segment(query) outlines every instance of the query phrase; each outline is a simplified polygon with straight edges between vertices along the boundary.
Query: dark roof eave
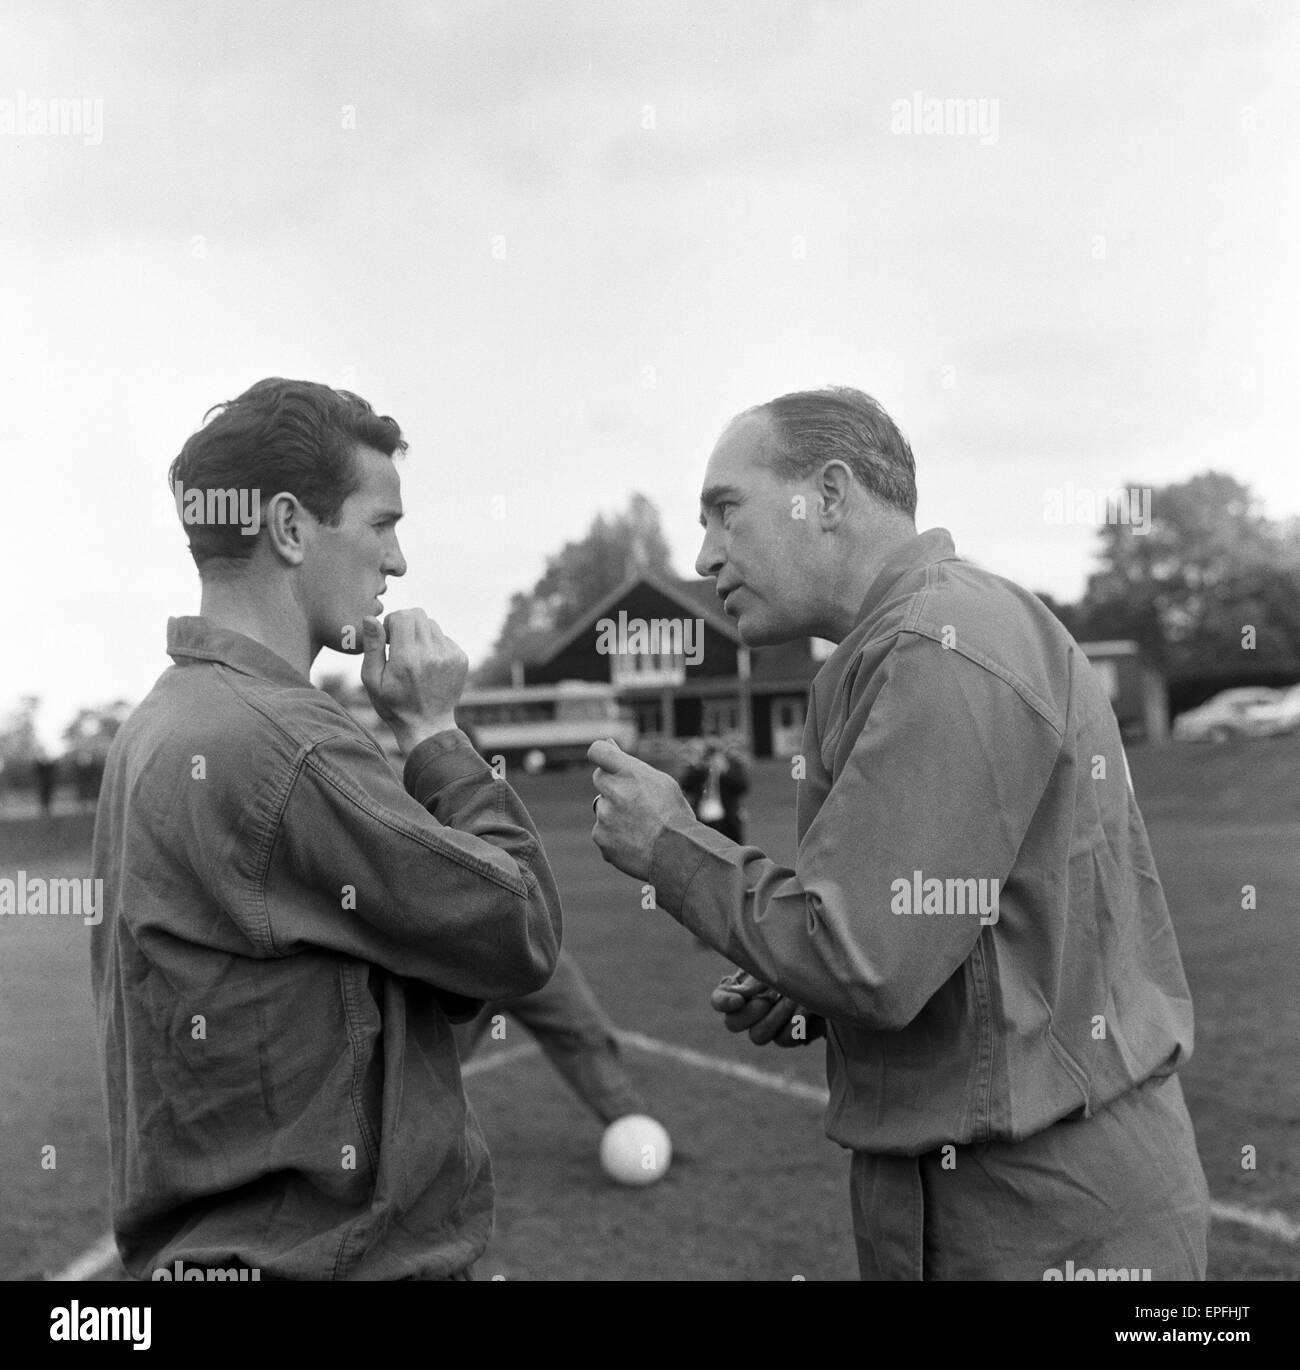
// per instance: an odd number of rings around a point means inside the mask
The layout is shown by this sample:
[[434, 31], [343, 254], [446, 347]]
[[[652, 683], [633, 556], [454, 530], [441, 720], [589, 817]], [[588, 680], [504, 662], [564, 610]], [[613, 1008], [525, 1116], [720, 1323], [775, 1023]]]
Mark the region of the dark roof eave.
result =
[[647, 583], [693, 615], [701, 617], [713, 630], [739, 646], [743, 645], [735, 628], [723, 614], [694, 599], [654, 571], [641, 570], [626, 578], [623, 583], [583, 615], [563, 633], [545, 655], [536, 658], [527, 663], [536, 666], [545, 666], [640, 583]]

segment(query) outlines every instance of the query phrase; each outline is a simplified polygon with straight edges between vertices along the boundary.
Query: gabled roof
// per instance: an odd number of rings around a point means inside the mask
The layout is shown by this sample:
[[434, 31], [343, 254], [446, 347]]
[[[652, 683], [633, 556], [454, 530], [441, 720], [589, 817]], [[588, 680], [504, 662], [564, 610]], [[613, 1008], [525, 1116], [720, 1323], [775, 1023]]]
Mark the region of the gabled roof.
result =
[[532, 664], [541, 665], [550, 661], [584, 632], [590, 629], [638, 585], [647, 584], [678, 605], [691, 617], [701, 618], [714, 631], [739, 646], [743, 644], [733, 623], [722, 611], [711, 582], [706, 580], [670, 579], [648, 569], [639, 569], [627, 577], [622, 584], [585, 613], [551, 644], [545, 654], [533, 657]]

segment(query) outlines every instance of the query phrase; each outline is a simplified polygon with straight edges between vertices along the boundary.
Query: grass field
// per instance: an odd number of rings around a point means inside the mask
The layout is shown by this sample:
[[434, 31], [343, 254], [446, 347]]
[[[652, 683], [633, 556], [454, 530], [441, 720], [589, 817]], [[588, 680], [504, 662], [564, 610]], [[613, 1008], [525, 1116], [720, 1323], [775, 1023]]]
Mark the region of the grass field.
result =
[[[579, 770], [519, 780], [518, 788], [539, 823], [565, 901], [567, 941], [618, 1026], [662, 1045], [625, 1047], [629, 1067], [673, 1137], [676, 1158], [666, 1179], [649, 1190], [623, 1190], [602, 1176], [595, 1153], [601, 1129], [536, 1052], [519, 1053], [527, 1034], [511, 1021], [505, 1043], [484, 1042], [466, 1085], [491, 1146], [498, 1183], [497, 1231], [477, 1275], [535, 1279], [854, 1279], [856, 1274], [847, 1203], [847, 1154], [825, 1138], [813, 1090], [824, 1088], [823, 1046], [783, 1052], [731, 1037], [707, 1006], [708, 993], [727, 966], [662, 913], [641, 910], [639, 886], [603, 864], [590, 842], [590, 773]], [[1182, 1076], [1216, 1210], [1208, 1274], [1225, 1279], [1300, 1278], [1300, 1159], [1295, 1141], [1300, 1120], [1300, 960], [1296, 939], [1300, 901], [1300, 737], [1197, 747], [1137, 748], [1129, 755], [1192, 987], [1197, 1016], [1196, 1051]], [[108, 1230], [106, 1150], [89, 1002], [88, 928], [67, 919], [0, 918], [0, 1278], [49, 1278], [95, 1244]], [[0, 875], [87, 876], [91, 816], [71, 814], [0, 822]], [[759, 765], [751, 800], [750, 838], [778, 860], [792, 859], [794, 785], [779, 762]], [[768, 1073], [767, 1083], [726, 1074], [729, 1061]], [[1258, 889], [1257, 910], [1239, 908], [1245, 883]], [[1255, 1147], [1257, 1169], [1242, 1169], [1242, 1147]], [[1250, 1224], [1249, 1215], [1273, 1215], [1271, 1231]], [[56, 1147], [54, 1170], [40, 1165], [45, 1146]], [[704, 1061], [665, 1054], [665, 1047], [699, 1053]], [[123, 1278], [114, 1262], [98, 1278]]]

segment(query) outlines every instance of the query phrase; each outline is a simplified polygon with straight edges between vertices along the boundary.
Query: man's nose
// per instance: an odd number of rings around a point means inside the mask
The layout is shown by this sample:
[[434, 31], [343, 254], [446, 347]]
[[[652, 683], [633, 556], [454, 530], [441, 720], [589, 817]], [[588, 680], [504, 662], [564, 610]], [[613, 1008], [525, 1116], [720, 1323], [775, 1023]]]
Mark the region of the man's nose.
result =
[[399, 545], [394, 545], [393, 554], [386, 560], [385, 573], [391, 576], [400, 577], [407, 572], [407, 563]]
[[723, 559], [715, 546], [711, 546], [709, 535], [706, 533], [695, 562], [695, 567], [697, 574], [703, 577], [716, 577], [723, 563]]

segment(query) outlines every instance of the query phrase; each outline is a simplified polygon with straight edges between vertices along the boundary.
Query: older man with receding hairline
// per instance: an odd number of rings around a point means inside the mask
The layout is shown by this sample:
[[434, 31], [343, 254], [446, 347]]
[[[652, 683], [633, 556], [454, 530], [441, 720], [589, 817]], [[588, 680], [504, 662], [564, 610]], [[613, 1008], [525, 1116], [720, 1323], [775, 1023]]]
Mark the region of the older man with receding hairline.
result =
[[797, 803], [798, 856], [791, 869], [698, 823], [672, 780], [603, 741], [590, 748], [599, 798], [593, 837], [607, 861], [654, 886], [659, 907], [744, 969], [712, 994], [730, 1029], [786, 1046], [827, 1037], [828, 1135], [851, 1152], [850, 1195], [860, 1272], [864, 1279], [1057, 1279], [1068, 1268], [1112, 1278], [1201, 1279], [1205, 1272], [1208, 1195], [1176, 1070], [1192, 1051], [1192, 1007], [1173, 931], [1107, 693], [1072, 637], [1034, 594], [959, 558], [947, 530], [916, 531], [914, 461], [908, 444], [881, 405], [854, 389], [791, 393], [741, 414], [725, 429], [709, 461], [700, 502], [704, 540], [697, 560], [750, 648], [816, 635], [839, 644], [812, 682]]

